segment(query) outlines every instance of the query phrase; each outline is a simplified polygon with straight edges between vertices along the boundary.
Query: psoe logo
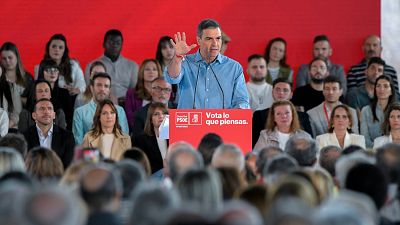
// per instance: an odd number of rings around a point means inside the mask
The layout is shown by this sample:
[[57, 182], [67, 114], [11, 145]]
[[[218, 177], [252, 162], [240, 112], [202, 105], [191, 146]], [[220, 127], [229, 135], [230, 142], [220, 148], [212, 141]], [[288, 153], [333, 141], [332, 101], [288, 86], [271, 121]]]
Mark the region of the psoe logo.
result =
[[192, 125], [202, 125], [202, 113], [200, 112], [192, 112], [191, 111], [190, 115], [189, 119], [190, 117], [189, 124]]
[[184, 113], [180, 112], [178, 113], [177, 111], [176, 116], [176, 125], [189, 125], [189, 113]]

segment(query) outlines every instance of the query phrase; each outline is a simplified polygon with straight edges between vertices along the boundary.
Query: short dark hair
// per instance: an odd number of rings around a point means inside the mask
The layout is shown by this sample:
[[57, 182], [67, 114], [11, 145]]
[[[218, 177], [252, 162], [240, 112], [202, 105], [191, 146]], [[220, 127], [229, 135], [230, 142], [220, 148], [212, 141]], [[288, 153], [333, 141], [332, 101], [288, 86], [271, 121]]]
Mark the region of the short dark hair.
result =
[[123, 36], [121, 31], [116, 29], [112, 29], [108, 30], [105, 34], [103, 42], [103, 44], [108, 40], [106, 39], [110, 37], [108, 36], [117, 36], [121, 37], [121, 38], [123, 42]]
[[351, 168], [347, 175], [346, 179], [345, 188], [351, 190], [362, 193], [367, 195], [374, 201], [375, 205], [378, 210], [384, 205], [386, 198], [388, 186], [387, 180], [386, 180], [384, 175], [380, 169], [376, 166], [372, 164], [364, 163], [360, 163]]
[[51, 59], [44, 59], [40, 62], [38, 72], [38, 80], [44, 80], [44, 73], [45, 69], [50, 68], [55, 68], [59, 69], [59, 67], [55, 61]]
[[206, 166], [210, 164], [211, 164], [213, 153], [214, 153], [216, 148], [220, 145], [223, 144], [222, 138], [218, 135], [214, 133], [208, 133], [204, 136], [203, 136], [199, 144], [198, 149], [199, 153], [202, 155], [204, 162], [204, 163]]
[[[34, 106], [34, 111], [36, 111], [36, 105], [41, 102], [50, 102], [53, 106], [53, 104], [50, 99], [45, 98], [41, 98], [41, 99], [36, 100]], [[54, 108], [53, 109], [54, 111]]]
[[339, 88], [342, 89], [342, 84], [338, 78], [334, 76], [331, 75], [327, 77], [324, 79], [324, 85], [323, 85], [325, 88], [325, 84], [328, 83], [337, 83], [339, 84]]
[[249, 56], [247, 61], [248, 63], [253, 60], [256, 59], [263, 59], [264, 57], [262, 55], [258, 54], [253, 54]]
[[325, 41], [329, 42], [329, 40], [327, 36], [323, 34], [321, 35], [319, 35], [315, 36], [313, 42], [314, 44], [321, 41]]
[[285, 83], [289, 84], [290, 88], [292, 88], [292, 84], [289, 80], [285, 78], [280, 77], [278, 78], [273, 81], [272, 87], [273, 86], [274, 88], [276, 84], [281, 83]]
[[0, 146], [5, 147], [10, 147], [16, 150], [20, 153], [23, 158], [26, 156], [28, 148], [27, 142], [25, 138], [22, 134], [16, 133], [8, 133], [8, 134], [1, 138], [0, 141]]
[[378, 64], [384, 66], [386, 65], [385, 61], [382, 58], [378, 57], [373, 57], [369, 59], [367, 67], [368, 68], [373, 64]]
[[204, 19], [206, 20], [202, 20], [199, 24], [197, 30], [197, 36], [201, 38], [203, 33], [204, 28], [205, 29], [212, 28], [220, 28], [220, 26], [218, 22], [212, 19]]
[[320, 166], [329, 172], [329, 173], [333, 178], [335, 175], [335, 165], [338, 158], [336, 157], [331, 157], [333, 156], [328, 153], [331, 152], [336, 152], [340, 154], [341, 148], [340, 148], [336, 146], [331, 145], [323, 147], [320, 151], [319, 162], [319, 164]]
[[123, 188], [123, 193], [122, 197], [125, 199], [129, 198], [132, 191], [142, 182], [144, 182], [145, 178], [145, 173], [143, 167], [137, 162], [133, 160], [129, 159], [125, 159], [120, 161], [115, 164], [114, 169], [118, 170], [120, 172]]
[[312, 59], [308, 66], [309, 66], [309, 70], [311, 70], [311, 67], [313, 63], [319, 60], [323, 61], [325, 63], [326, 67], [328, 67], [328, 63], [327, 60], [321, 57], [316, 57]]
[[110, 80], [110, 84], [111, 82], [111, 77], [108, 73], [102, 72], [98, 73], [97, 73], [93, 75], [92, 79], [90, 79], [90, 85], [94, 86], [92, 85], [94, 85], [94, 81], [98, 78], [100, 77], [101, 78], [106, 78]]
[[296, 159], [299, 165], [303, 167], [308, 166], [313, 166], [317, 159], [317, 154], [318, 148], [317, 150], [316, 142], [312, 139], [303, 134], [296, 134], [289, 138], [289, 139], [286, 144], [285, 148], [285, 152], [289, 155]]

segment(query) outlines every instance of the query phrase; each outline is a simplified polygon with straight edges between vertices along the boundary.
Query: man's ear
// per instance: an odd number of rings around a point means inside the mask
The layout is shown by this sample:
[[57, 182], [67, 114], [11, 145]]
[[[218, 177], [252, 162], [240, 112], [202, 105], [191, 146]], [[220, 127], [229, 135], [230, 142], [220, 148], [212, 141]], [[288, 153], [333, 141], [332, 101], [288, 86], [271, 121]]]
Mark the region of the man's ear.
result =
[[197, 36], [196, 35], [197, 44], [200, 45], [201, 38]]
[[36, 115], [37, 117], [36, 112], [32, 112], [32, 117], [35, 122], [36, 120]]

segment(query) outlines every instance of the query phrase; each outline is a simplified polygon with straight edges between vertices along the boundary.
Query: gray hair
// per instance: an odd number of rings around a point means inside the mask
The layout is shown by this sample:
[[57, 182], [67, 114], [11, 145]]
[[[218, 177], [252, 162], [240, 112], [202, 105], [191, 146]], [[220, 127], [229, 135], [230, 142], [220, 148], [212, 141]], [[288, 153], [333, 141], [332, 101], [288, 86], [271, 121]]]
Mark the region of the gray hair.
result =
[[303, 134], [296, 134], [292, 136], [291, 136], [287, 142], [285, 148], [285, 152], [291, 156], [296, 159], [300, 166], [313, 166], [313, 165], [316, 161], [317, 153], [318, 149], [316, 145], [316, 142], [311, 138], [310, 137]]
[[329, 145], [324, 147], [320, 150], [319, 159], [319, 165], [330, 173], [333, 178], [335, 175], [335, 165], [337, 161], [338, 158], [332, 157], [333, 156], [328, 153], [332, 152], [341, 153], [341, 148], [331, 145]]
[[215, 167], [233, 167], [238, 169], [238, 171], [242, 171], [244, 169], [245, 165], [245, 160], [243, 154], [239, 148], [239, 147], [233, 144], [221, 144], [215, 151], [212, 158], [212, 166]]
[[220, 28], [220, 26], [218, 22], [212, 19], [205, 19], [200, 22], [197, 28], [197, 35], [200, 39], [202, 37], [203, 31], [204, 29], [213, 28]]
[[189, 170], [178, 180], [177, 185], [178, 192], [179, 192], [183, 202], [187, 203], [192, 206], [197, 208], [202, 211], [208, 211], [212, 213], [216, 211], [220, 208], [222, 201], [222, 187], [217, 173], [211, 169], [203, 169], [201, 170]]
[[299, 198], [291, 197], [284, 198], [280, 198], [276, 200], [269, 210], [266, 218], [267, 218], [266, 224], [285, 224], [285, 221], [299, 221], [306, 222], [303, 224], [311, 224], [311, 217], [313, 212], [311, 207]]
[[362, 152], [355, 152], [348, 155], [342, 155], [337, 161], [335, 167], [336, 178], [338, 182], [340, 187], [345, 187], [346, 178], [349, 171], [356, 165], [361, 163], [374, 164], [376, 160]]
[[26, 196], [26, 198], [22, 201], [21, 212], [21, 219], [24, 225], [45, 225], [49, 224], [70, 225], [83, 225], [86, 221], [86, 212], [83, 204], [79, 198], [71, 192], [67, 191], [56, 185], [46, 186], [39, 188]]
[[[195, 150], [190, 146], [182, 146], [175, 149], [167, 160], [169, 176], [170, 177], [172, 181], [176, 182], [181, 175], [185, 172], [190, 169], [200, 169], [204, 168], [204, 162], [202, 157], [200, 153]], [[177, 159], [182, 156], [188, 156], [192, 158], [193, 162], [192, 164], [188, 165], [180, 165], [180, 160]]]
[[143, 167], [137, 162], [133, 160], [128, 159], [124, 159], [116, 163], [114, 169], [115, 169], [119, 171], [121, 175], [123, 188], [123, 198], [129, 198], [132, 191], [142, 182], [144, 182], [146, 176]]
[[265, 181], [272, 184], [274, 183], [283, 176], [288, 174], [298, 168], [298, 164], [296, 160], [290, 156], [285, 154], [280, 154], [282, 155], [278, 155], [271, 157], [273, 158], [268, 159], [264, 167], [263, 172], [264, 181]]
[[0, 146], [9, 147], [11, 147], [18, 151], [20, 154], [21, 152], [22, 157], [25, 157], [27, 153], [28, 149], [28, 146], [25, 138], [22, 134], [16, 133], [8, 133], [8, 134], [1, 138], [0, 139]]
[[24, 172], [25, 170], [25, 164], [21, 154], [16, 151], [15, 149], [8, 147], [0, 147], [0, 176], [7, 172], [12, 171], [20, 171]]
[[218, 224], [231, 225], [240, 225], [244, 224], [251, 225], [263, 225], [264, 223], [262, 216], [258, 210], [253, 206], [246, 202], [241, 200], [230, 200], [224, 204], [224, 208], [222, 212], [217, 221]]
[[165, 187], [157, 183], [153, 182], [143, 183], [136, 188], [133, 192], [131, 198], [132, 203], [133, 203], [130, 214], [131, 216], [128, 222], [128, 225], [159, 225], [164, 224], [180, 205], [180, 199], [178, 193], [173, 189], [169, 190]]

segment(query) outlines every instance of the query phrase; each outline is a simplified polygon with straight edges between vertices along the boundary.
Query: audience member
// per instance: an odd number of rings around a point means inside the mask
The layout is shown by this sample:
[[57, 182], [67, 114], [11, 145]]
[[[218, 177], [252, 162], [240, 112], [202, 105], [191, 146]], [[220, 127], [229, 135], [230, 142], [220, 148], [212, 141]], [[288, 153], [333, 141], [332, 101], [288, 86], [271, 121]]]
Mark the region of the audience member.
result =
[[181, 176], [187, 171], [193, 169], [200, 169], [204, 168], [204, 163], [202, 158], [200, 154], [190, 146], [186, 146], [182, 145], [184, 146], [179, 146], [167, 155], [167, 169], [168, 169], [167, 173], [170, 179], [175, 183], [179, 178]]
[[269, 41], [265, 50], [264, 57], [266, 61], [267, 65], [267, 74], [266, 79], [267, 83], [272, 84], [274, 80], [278, 78], [282, 78], [286, 79], [290, 82], [293, 82], [293, 71], [290, 67], [286, 62], [286, 58], [287, 44], [285, 40], [281, 37], [277, 37]]
[[[324, 134], [328, 132], [329, 120], [331, 116], [331, 113], [334, 107], [343, 104], [339, 100], [343, 93], [343, 89], [340, 82], [337, 78], [332, 76], [328, 76], [323, 83], [323, 91], [324, 101], [317, 106], [307, 111], [310, 118], [311, 126], [315, 137], [319, 135]], [[359, 132], [358, 119], [356, 110], [352, 108], [349, 108], [353, 118], [352, 123], [352, 132], [358, 134]]]
[[1, 138], [0, 139], [0, 146], [13, 148], [14, 149], [21, 154], [22, 158], [25, 158], [26, 155], [28, 150], [28, 146], [27, 142], [25, 138], [22, 134], [16, 133], [10, 133], [5, 136]]
[[99, 149], [104, 158], [109, 159], [116, 161], [122, 159], [122, 155], [127, 149], [131, 148], [131, 140], [129, 136], [123, 132], [119, 123], [118, 123], [120, 115], [119, 114], [116, 107], [110, 99], [106, 99], [98, 103], [93, 119], [93, 126], [91, 130], [85, 135], [82, 146], [84, 147], [97, 148]]
[[[171, 88], [171, 84], [167, 83], [163, 77], [158, 77], [151, 82], [151, 102], [149, 103], [161, 103], [165, 105], [167, 109], [171, 106], [172, 106], [169, 101], [172, 90]], [[143, 132], [145, 127], [145, 124], [148, 113], [149, 108], [151, 104], [148, 104], [144, 106], [136, 110], [136, 111], [133, 115], [133, 127], [131, 131], [132, 137], [140, 136]]]
[[[93, 122], [93, 117], [95, 113], [98, 103], [106, 99], [109, 99], [110, 93], [111, 77], [106, 73], [96, 73], [90, 81], [91, 89], [93, 96], [92, 100], [88, 103], [76, 109], [74, 113], [73, 120], [73, 132], [75, 139], [76, 144], [81, 145], [85, 134], [92, 128]], [[125, 113], [122, 107], [116, 105], [115, 107], [119, 118], [118, 122], [121, 129], [123, 133], [128, 134], [129, 132], [128, 124]]]
[[160, 66], [157, 60], [153, 59], [145, 59], [140, 66], [138, 74], [138, 82], [135, 88], [129, 88], [126, 93], [125, 100], [125, 110], [126, 114], [129, 124], [130, 129], [133, 130], [134, 117], [134, 113], [140, 108], [151, 102], [152, 98], [151, 92], [152, 90], [152, 82], [157, 78], [162, 76], [162, 71]]
[[222, 41], [220, 53], [224, 55], [225, 55], [225, 51], [227, 50], [228, 46], [228, 45], [231, 41], [231, 39], [222, 29], [221, 32], [221, 37]]
[[[348, 89], [355, 88], [363, 85], [366, 79], [366, 73], [367, 65], [373, 57], [380, 57], [382, 50], [382, 46], [380, 37], [373, 35], [368, 35], [364, 41], [363, 48], [364, 57], [360, 63], [351, 67], [348, 73], [347, 77], [347, 81]], [[398, 87], [398, 82], [396, 72], [394, 68], [386, 64], [382, 72], [386, 75], [390, 76], [395, 86], [396, 92], [397, 94], [399, 90]]]
[[317, 161], [317, 152], [318, 150], [315, 141], [308, 136], [305, 136], [301, 134], [295, 134], [289, 138], [286, 144], [284, 151], [298, 162], [299, 166], [306, 167], [312, 167]]
[[352, 133], [353, 122], [354, 120], [352, 115], [348, 106], [344, 105], [338, 105], [332, 109], [331, 116], [330, 116], [328, 133], [323, 134], [316, 137], [317, 146], [319, 150], [324, 147], [330, 145], [338, 146], [342, 149], [350, 145], [358, 145], [365, 149], [365, 140], [364, 136], [355, 134]]
[[288, 198], [279, 199], [273, 203], [268, 212], [266, 218], [267, 216], [266, 224], [271, 225], [283, 225], [292, 224], [311, 225], [312, 223], [311, 218], [313, 214], [312, 207], [301, 199], [294, 197], [286, 197]]
[[54, 108], [52, 102], [48, 99], [40, 99], [36, 102], [32, 116], [35, 121], [35, 125], [31, 126], [23, 133], [28, 145], [28, 149], [39, 146], [44, 147], [50, 149], [56, 153], [61, 160], [65, 169], [72, 161], [74, 154], [75, 142], [72, 133], [54, 124], [55, 115]]
[[205, 212], [209, 215], [217, 212], [221, 209], [223, 197], [221, 181], [220, 180], [217, 173], [211, 169], [199, 169], [197, 170], [189, 170], [182, 175], [178, 180], [177, 185], [177, 189], [181, 197], [183, 203], [191, 206], [201, 211]]
[[270, 197], [269, 196], [271, 191], [269, 187], [265, 184], [253, 184], [241, 190], [238, 194], [238, 198], [245, 201], [253, 206], [258, 210], [260, 214], [264, 219], [265, 221], [268, 210], [268, 209], [271, 203], [270, 201]]
[[280, 101], [274, 102], [269, 111], [268, 119], [266, 125], [266, 129], [262, 130], [260, 134], [259, 138], [252, 151], [258, 151], [264, 147], [268, 145], [278, 146], [282, 149], [284, 149], [287, 141], [291, 135], [298, 133], [301, 133], [307, 136], [311, 136], [302, 130], [300, 126], [298, 116], [292, 103], [288, 101], [284, 100]]
[[[277, 78], [273, 83], [272, 95], [274, 102], [277, 101], [288, 100], [289, 102], [292, 97], [292, 83], [285, 79], [281, 78]], [[252, 122], [252, 146], [254, 147], [259, 137], [261, 130], [265, 129], [265, 127], [269, 112], [269, 108], [262, 110], [258, 110], [253, 113]], [[300, 124], [303, 130], [312, 135], [312, 131], [308, 114], [300, 111], [296, 111], [299, 119]]]
[[207, 134], [203, 136], [197, 148], [197, 149], [202, 156], [204, 161], [205, 166], [207, 166], [211, 164], [212, 158], [215, 151], [217, 147], [224, 143], [223, 142], [222, 138], [217, 134], [213, 133], [207, 133]]
[[329, 172], [333, 179], [335, 176], [335, 166], [336, 162], [341, 155], [341, 148], [331, 145], [330, 145], [323, 147], [319, 152], [319, 158], [318, 160], [320, 167], [324, 169]]
[[58, 182], [61, 178], [64, 172], [63, 164], [61, 160], [55, 152], [45, 147], [35, 147], [29, 151], [27, 155], [25, 160], [26, 168], [27, 172], [35, 178], [40, 181], [54, 181]]
[[129, 149], [123, 154], [123, 159], [128, 159], [133, 160], [137, 162], [141, 165], [144, 170], [146, 177], [149, 177], [151, 174], [151, 168], [149, 160], [145, 152], [142, 150], [136, 147], [133, 147]]
[[388, 143], [393, 143], [400, 144], [400, 103], [396, 102], [389, 106], [385, 113], [385, 117], [382, 123], [381, 128], [383, 136], [378, 137], [374, 140], [373, 149], [376, 149]]
[[164, 118], [168, 114], [168, 110], [163, 103], [155, 102], [156, 103], [151, 103], [148, 109], [146, 121], [143, 133], [135, 137], [134, 135], [132, 138], [132, 145], [141, 149], [144, 151], [148, 158], [151, 166], [151, 173], [153, 174], [162, 169], [163, 167], [163, 161], [166, 157], [167, 150], [168, 146], [168, 141], [159, 137], [159, 129]]
[[[104, 38], [103, 45], [104, 51], [104, 55], [93, 61], [101, 61], [106, 66], [106, 70], [110, 75], [113, 81], [110, 88], [111, 90], [111, 96], [115, 97], [122, 103], [128, 88], [133, 88], [136, 86], [138, 78], [137, 76], [138, 72], [138, 66], [135, 62], [128, 59], [122, 56], [121, 53], [123, 42], [123, 37], [121, 31], [115, 29], [111, 29], [106, 32]], [[93, 62], [90, 62], [86, 67], [85, 73], [86, 83], [89, 83], [90, 75], [90, 67]], [[124, 105], [123, 103], [118, 105]]]
[[[86, 88], [84, 92], [78, 94], [75, 100], [74, 109], [78, 109], [77, 108], [86, 104], [89, 103], [93, 96], [90, 86], [90, 81], [86, 86]], [[89, 81], [93, 79], [94, 74], [99, 73], [106, 73], [106, 68], [104, 64], [100, 61], [95, 61], [91, 63], [89, 70]]]
[[374, 90], [374, 96], [370, 105], [363, 107], [361, 111], [360, 122], [360, 133], [365, 137], [366, 143], [366, 148], [372, 148], [374, 140], [378, 137], [382, 135], [381, 127], [384, 120], [384, 115], [391, 105], [397, 100], [395, 91], [394, 86], [391, 81], [390, 77], [383, 75], [376, 79]]
[[[32, 115], [36, 101], [43, 98], [47, 99], [51, 99], [53, 106], [58, 105], [53, 103], [58, 101], [51, 98], [51, 87], [49, 82], [45, 80], [36, 80], [33, 86], [34, 91], [33, 95], [30, 100], [35, 101], [29, 108], [22, 109], [22, 110], [19, 116], [18, 129], [20, 132], [24, 132], [31, 126], [35, 125], [35, 121], [33, 120]], [[66, 120], [64, 111], [60, 108], [54, 108], [55, 114], [54, 124], [66, 130]]]
[[[329, 72], [330, 76], [336, 77], [340, 82], [341, 86], [343, 90], [343, 95], [346, 95], [347, 91], [347, 84], [346, 77], [343, 66], [339, 64], [335, 64], [331, 62], [329, 58], [332, 56], [333, 52], [329, 39], [326, 35], [318, 35], [314, 37], [313, 46], [313, 58], [322, 58], [326, 60], [327, 64], [327, 68]], [[309, 70], [309, 66], [306, 64], [304, 64], [299, 67], [298, 73], [296, 77], [296, 87], [300, 87], [310, 83]]]
[[88, 169], [82, 174], [80, 181], [80, 190], [79, 188], [80, 195], [88, 207], [89, 213], [87, 225], [121, 225], [122, 223], [120, 219], [117, 215], [120, 205], [120, 201], [123, 193], [122, 186], [122, 181], [120, 175], [117, 170], [112, 170], [104, 165], [98, 165]]
[[238, 200], [232, 200], [225, 202], [224, 207], [222, 211], [216, 220], [216, 224], [229, 225], [245, 224], [250, 225], [263, 225], [264, 223], [262, 216], [258, 210], [250, 204], [244, 201]]
[[212, 157], [211, 165], [215, 168], [224, 167], [228, 167], [236, 169], [239, 173], [244, 172], [245, 163], [243, 154], [238, 146], [237, 146], [233, 144], [222, 144], [218, 147], [217, 147]]
[[273, 156], [267, 160], [262, 172], [264, 182], [270, 185], [273, 185], [290, 173], [295, 170], [298, 169], [299, 166], [296, 160], [290, 156], [286, 154], [280, 154]]
[[264, 168], [267, 161], [272, 157], [283, 153], [283, 150], [278, 147], [274, 146], [268, 146], [266, 147], [261, 149], [257, 154], [256, 165], [257, 170], [256, 175], [258, 180], [259, 179], [262, 177], [263, 171]]
[[19, 171], [23, 172], [25, 171], [25, 167], [24, 160], [19, 152], [18, 153], [15, 149], [8, 147], [0, 147], [0, 176], [1, 176], [6, 173], [12, 171]]
[[218, 173], [221, 185], [222, 191], [222, 196], [224, 201], [227, 201], [234, 198], [237, 195], [238, 191], [244, 189], [247, 185], [246, 181], [237, 169], [232, 167], [218, 167], [216, 170]]
[[267, 65], [265, 59], [260, 55], [254, 54], [248, 57], [248, 63], [247, 72], [249, 76], [249, 80], [246, 84], [249, 96], [250, 106], [253, 112], [257, 110], [262, 110], [268, 108], [272, 105], [273, 100], [272, 95], [272, 86], [266, 82], [267, 70]]
[[306, 112], [322, 103], [324, 101], [323, 90], [323, 83], [325, 79], [329, 74], [327, 67], [327, 62], [322, 58], [314, 58], [309, 65], [309, 69], [310, 83], [304, 86], [296, 88], [293, 94], [292, 102], [298, 109], [300, 111]]

